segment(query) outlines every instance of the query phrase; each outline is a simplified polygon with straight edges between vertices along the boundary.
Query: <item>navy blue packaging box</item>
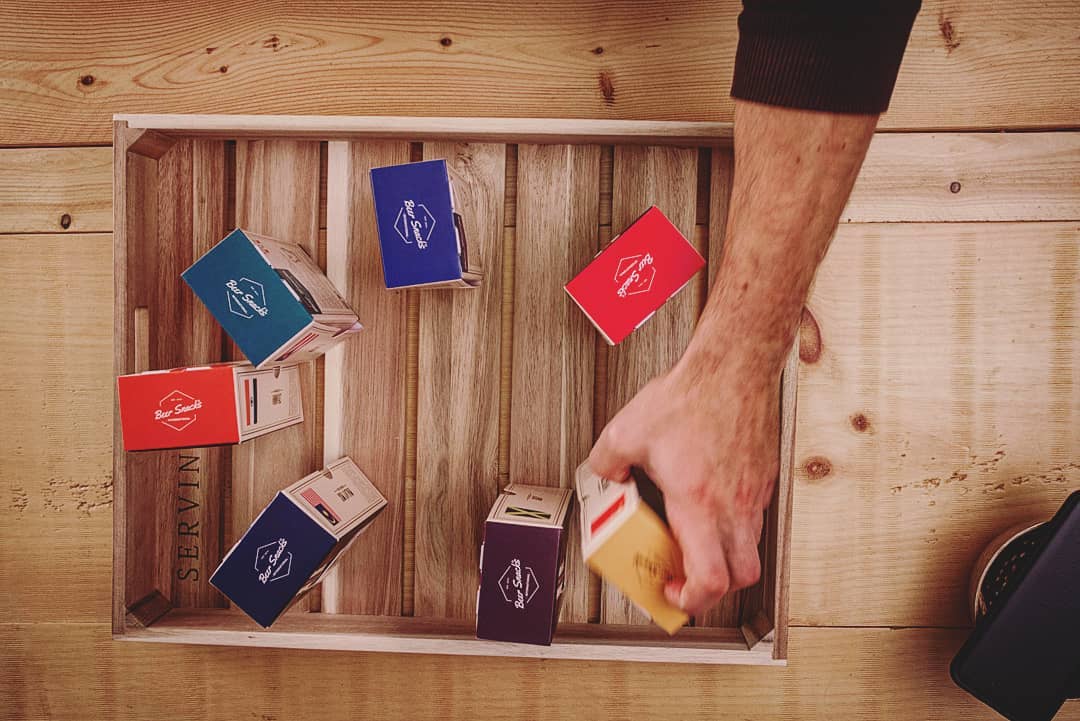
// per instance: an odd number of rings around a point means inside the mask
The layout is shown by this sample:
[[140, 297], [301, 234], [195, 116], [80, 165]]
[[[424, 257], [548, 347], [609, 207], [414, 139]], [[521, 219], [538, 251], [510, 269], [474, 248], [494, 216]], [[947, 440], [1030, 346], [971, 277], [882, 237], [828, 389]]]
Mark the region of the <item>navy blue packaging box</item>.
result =
[[469, 252], [462, 219], [456, 207], [452, 174], [445, 160], [433, 160], [371, 169], [371, 180], [386, 288], [392, 289], [414, 287], [477, 287], [482, 280], [478, 254]]
[[182, 273], [182, 277], [256, 368], [275, 363], [312, 360], [322, 355], [333, 345], [361, 328], [356, 316], [322, 271], [298, 244], [274, 239], [242, 229], [235, 229]]
[[227, 554], [210, 579], [211, 583], [261, 626], [268, 627], [287, 609], [315, 585], [332, 566], [341, 553], [368, 525], [386, 505], [386, 500], [347, 456], [280, 491]]
[[573, 494], [572, 489], [510, 484], [498, 497], [485, 523], [480, 565], [480, 585], [478, 590], [476, 634], [480, 639], [550, 645], [556, 629], [564, 587], [566, 543]]

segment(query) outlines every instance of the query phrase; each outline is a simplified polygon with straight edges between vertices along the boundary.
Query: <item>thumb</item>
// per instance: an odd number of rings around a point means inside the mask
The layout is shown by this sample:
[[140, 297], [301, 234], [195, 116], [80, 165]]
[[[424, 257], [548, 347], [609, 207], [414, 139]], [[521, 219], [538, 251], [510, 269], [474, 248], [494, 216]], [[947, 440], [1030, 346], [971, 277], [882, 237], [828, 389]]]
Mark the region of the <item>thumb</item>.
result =
[[630, 465], [640, 465], [640, 460], [636, 444], [629, 441], [618, 425], [618, 418], [606, 426], [591, 451], [588, 460], [589, 465], [594, 473], [601, 477], [614, 482], [624, 482], [630, 478]]

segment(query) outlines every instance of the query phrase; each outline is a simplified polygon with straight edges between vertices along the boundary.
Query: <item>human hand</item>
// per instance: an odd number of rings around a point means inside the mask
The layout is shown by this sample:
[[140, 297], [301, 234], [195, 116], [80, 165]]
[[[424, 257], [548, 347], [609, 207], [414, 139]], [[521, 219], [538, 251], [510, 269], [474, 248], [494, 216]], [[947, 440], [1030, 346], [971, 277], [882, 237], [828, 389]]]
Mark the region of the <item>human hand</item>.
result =
[[669, 372], [652, 380], [608, 423], [588, 458], [593, 471], [609, 480], [626, 482], [631, 465], [643, 468], [663, 492], [668, 520], [673, 534], [682, 551], [685, 579], [670, 581], [664, 589], [669, 602], [696, 616], [717, 603], [725, 594], [754, 584], [760, 576], [758, 545], [764, 514], [778, 474], [779, 370], [770, 366], [748, 367], [738, 363], [703, 364], [689, 354]]

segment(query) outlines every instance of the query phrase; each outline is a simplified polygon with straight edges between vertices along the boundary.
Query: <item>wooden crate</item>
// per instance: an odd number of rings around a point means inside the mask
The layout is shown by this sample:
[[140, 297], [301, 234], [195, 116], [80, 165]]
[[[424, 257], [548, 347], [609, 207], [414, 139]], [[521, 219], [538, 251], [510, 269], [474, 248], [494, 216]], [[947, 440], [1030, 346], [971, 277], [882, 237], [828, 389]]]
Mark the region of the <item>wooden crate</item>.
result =
[[[209, 644], [705, 663], [783, 664], [786, 657], [788, 552], [795, 383], [782, 386], [781, 477], [768, 512], [761, 546], [763, 579], [669, 639], [583, 567], [575, 531], [568, 554], [567, 588], [559, 631], [551, 647], [496, 643], [473, 638], [478, 554], [483, 520], [499, 488], [508, 481], [566, 486], [607, 419], [648, 379], [674, 362], [689, 339], [721, 250], [732, 169], [730, 125], [717, 123], [504, 119], [187, 116], [119, 116], [114, 124], [116, 374], [238, 358], [236, 349], [179, 278], [182, 270], [235, 225], [301, 243], [322, 266], [368, 328], [303, 371], [306, 422], [237, 447], [125, 454], [116, 422], [113, 630], [118, 639]], [[223, 554], [277, 490], [342, 455], [350, 455], [387, 497], [390, 505], [316, 590], [267, 630], [260, 629], [207, 583]], [[443, 157], [469, 182], [459, 189], [471, 245], [482, 253], [486, 276], [480, 290], [388, 292], [383, 285], [368, 175], [370, 167]], [[562, 291], [563, 284], [650, 203], [658, 205], [709, 260], [709, 268], [616, 349], [605, 345]], [[793, 351], [784, 379], [795, 379]]]

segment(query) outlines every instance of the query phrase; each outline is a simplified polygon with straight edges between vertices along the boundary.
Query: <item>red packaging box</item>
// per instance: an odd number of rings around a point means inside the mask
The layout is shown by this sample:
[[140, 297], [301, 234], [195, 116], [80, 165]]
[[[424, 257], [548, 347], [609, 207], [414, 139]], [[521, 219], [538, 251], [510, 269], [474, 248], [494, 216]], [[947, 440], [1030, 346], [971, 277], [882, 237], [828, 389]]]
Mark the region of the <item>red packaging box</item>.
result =
[[133, 451], [233, 444], [301, 422], [303, 415], [298, 367], [294, 365], [272, 367], [256, 370], [251, 364], [240, 362], [139, 373], [118, 377], [118, 398], [125, 451]]
[[705, 260], [658, 208], [653, 206], [620, 234], [583, 270], [565, 286], [567, 292], [583, 311], [609, 344], [616, 345], [648, 319], [670, 298], [686, 285], [690, 278], [705, 265]]

